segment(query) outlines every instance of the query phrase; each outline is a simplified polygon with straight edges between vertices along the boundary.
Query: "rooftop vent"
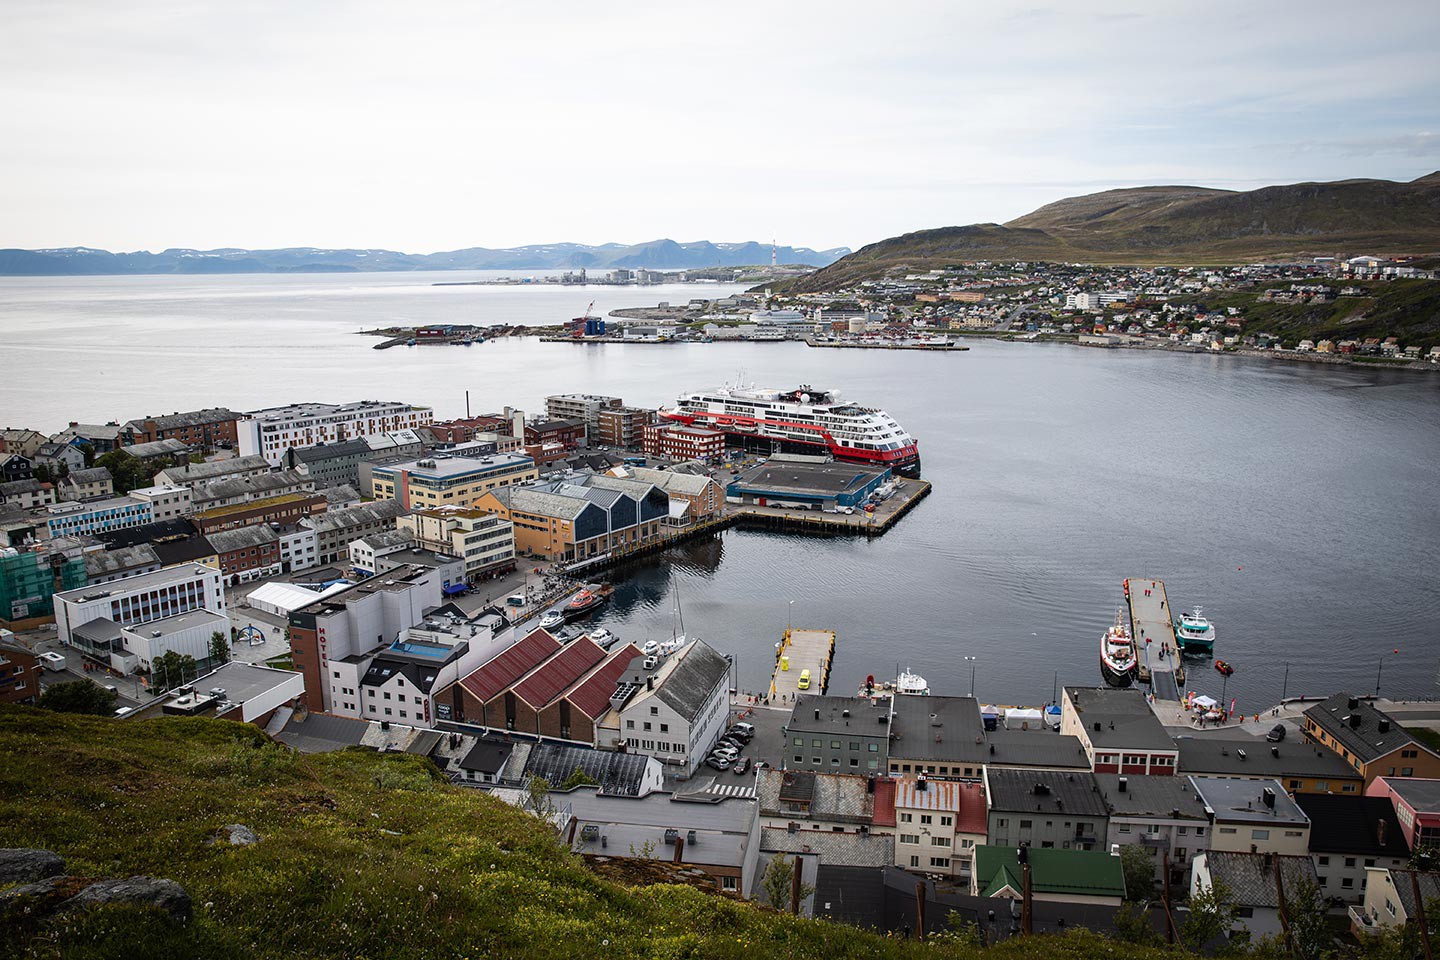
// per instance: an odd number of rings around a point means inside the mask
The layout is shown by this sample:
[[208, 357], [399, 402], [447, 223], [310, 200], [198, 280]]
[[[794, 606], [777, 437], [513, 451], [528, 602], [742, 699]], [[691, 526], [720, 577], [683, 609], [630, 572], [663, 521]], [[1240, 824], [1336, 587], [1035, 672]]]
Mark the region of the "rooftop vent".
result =
[[1262, 800], [1265, 806], [1269, 808], [1274, 809], [1276, 802], [1276, 794], [1272, 788], [1266, 787], [1262, 793]]
[[1049, 785], [1043, 782], [1038, 782], [1034, 784], [1033, 792], [1036, 796], [1044, 796], [1049, 795], [1051, 791]]
[[1122, 793], [1127, 792], [1128, 782], [1127, 778], [1122, 776], [1118, 780], [1118, 791]]
[[1347, 709], [1352, 710], [1352, 711], [1357, 709], [1359, 705], [1359, 700], [1355, 697], [1350, 697], [1347, 701]]
[[1390, 731], [1390, 722], [1387, 718], [1378, 719], [1377, 728], [1380, 733], [1385, 733]]
[[1243, 761], [1247, 759], [1247, 752], [1243, 749], [1237, 749], [1237, 754], [1239, 759]]

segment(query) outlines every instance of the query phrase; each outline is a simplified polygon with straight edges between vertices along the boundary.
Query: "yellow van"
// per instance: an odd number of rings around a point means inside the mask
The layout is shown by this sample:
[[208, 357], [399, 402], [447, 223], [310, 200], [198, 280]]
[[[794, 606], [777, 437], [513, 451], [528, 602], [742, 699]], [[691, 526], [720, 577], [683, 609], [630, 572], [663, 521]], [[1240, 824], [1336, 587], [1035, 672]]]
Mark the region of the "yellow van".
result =
[[804, 669], [801, 673], [797, 685], [798, 689], [805, 690], [810, 688], [810, 669]]

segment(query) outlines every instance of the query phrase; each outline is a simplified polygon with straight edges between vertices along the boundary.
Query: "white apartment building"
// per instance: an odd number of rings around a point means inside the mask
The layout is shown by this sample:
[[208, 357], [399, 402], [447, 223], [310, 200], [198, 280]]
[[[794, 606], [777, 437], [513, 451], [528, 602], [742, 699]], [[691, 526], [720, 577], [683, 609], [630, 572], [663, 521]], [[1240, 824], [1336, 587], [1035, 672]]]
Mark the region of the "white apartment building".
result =
[[123, 631], [197, 610], [204, 610], [224, 615], [225, 605], [221, 571], [195, 562], [140, 574], [96, 586], [83, 587], [54, 594], [54, 604], [58, 637], [63, 644], [75, 646], [94, 656], [112, 659], [125, 650]]
[[467, 508], [440, 507], [397, 518], [397, 529], [405, 532], [422, 548], [463, 559], [468, 582], [514, 563], [515, 558], [514, 527], [512, 522], [498, 515]]
[[191, 512], [193, 497], [191, 488], [186, 486], [162, 484], [130, 490], [128, 497], [150, 503], [152, 522], [156, 522], [185, 516]]
[[723, 730], [728, 718], [729, 662], [706, 643], [696, 639], [667, 658], [636, 657], [618, 683], [611, 710], [596, 727], [596, 746], [609, 750], [625, 745], [631, 752], [643, 753], [689, 772], [697, 768]]
[[433, 409], [403, 403], [366, 400], [344, 404], [304, 403], [254, 411], [237, 422], [240, 456], [260, 455], [273, 466], [279, 466], [286, 451], [322, 443], [338, 443], [349, 439], [415, 429], [433, 422]]
[[923, 776], [915, 779], [894, 780], [895, 841], [895, 865], [907, 869], [958, 877], [968, 882], [972, 874], [975, 846], [987, 842], [987, 811], [984, 786], [976, 782], [946, 781], [927, 781]]
[[282, 526], [277, 532], [280, 538], [280, 562], [282, 572], [299, 572], [319, 566], [318, 543], [318, 534], [312, 527], [298, 525]]

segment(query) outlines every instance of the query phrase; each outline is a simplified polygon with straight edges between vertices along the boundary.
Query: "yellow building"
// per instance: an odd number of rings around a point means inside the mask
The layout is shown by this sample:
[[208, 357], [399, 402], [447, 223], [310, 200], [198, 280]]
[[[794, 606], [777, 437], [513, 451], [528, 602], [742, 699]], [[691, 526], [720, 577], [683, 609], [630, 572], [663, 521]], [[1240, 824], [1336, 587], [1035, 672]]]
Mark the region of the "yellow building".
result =
[[372, 486], [375, 499], [394, 499], [407, 509], [418, 510], [443, 506], [470, 507], [487, 492], [505, 485], [528, 482], [539, 478], [535, 462], [527, 456], [499, 453], [482, 457], [434, 455], [430, 457], [375, 467], [372, 472]]

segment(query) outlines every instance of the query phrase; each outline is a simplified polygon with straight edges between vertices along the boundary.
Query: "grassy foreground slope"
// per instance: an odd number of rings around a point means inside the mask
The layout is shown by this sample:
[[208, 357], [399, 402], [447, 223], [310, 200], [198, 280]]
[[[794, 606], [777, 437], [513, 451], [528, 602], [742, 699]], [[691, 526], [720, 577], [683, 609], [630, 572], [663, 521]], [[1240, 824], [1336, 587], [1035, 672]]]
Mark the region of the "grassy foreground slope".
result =
[[[844, 926], [794, 918], [682, 886], [622, 887], [599, 878], [561, 848], [539, 821], [484, 795], [443, 784], [425, 759], [358, 751], [315, 756], [294, 755], [248, 725], [192, 718], [124, 722], [0, 706], [0, 846], [39, 846], [61, 853], [70, 873], [99, 879], [144, 874], [178, 880], [194, 898], [195, 920], [183, 927], [138, 908], [110, 907], [42, 922], [8, 920], [0, 931], [0, 957], [276, 957], [297, 958], [539, 957], [892, 958], [940, 955], [935, 946], [891, 940]], [[1096, 957], [1145, 958], [1156, 952], [1079, 933], [1009, 943], [984, 953], [995, 960]], [[260, 843], [247, 847], [209, 845], [213, 833], [230, 823], [243, 823], [261, 834]], [[944, 956], [979, 957], [979, 950], [946, 945]]]

